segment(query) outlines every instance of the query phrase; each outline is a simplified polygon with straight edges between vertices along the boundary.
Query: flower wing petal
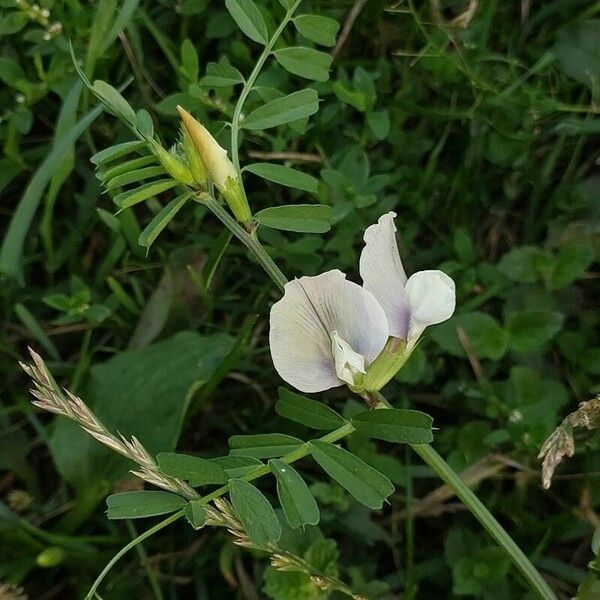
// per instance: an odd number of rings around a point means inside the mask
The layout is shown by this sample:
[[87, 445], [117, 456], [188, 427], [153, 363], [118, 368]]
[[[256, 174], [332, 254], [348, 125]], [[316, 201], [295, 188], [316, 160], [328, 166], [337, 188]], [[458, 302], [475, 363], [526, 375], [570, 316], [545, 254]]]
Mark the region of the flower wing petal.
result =
[[393, 211], [381, 216], [377, 223], [367, 228], [364, 235], [365, 246], [362, 251], [360, 258], [360, 274], [363, 280], [363, 287], [372, 293], [381, 305], [387, 317], [390, 335], [403, 339], [407, 338], [409, 315], [409, 306], [404, 288], [407, 278], [401, 260], [395, 235], [396, 229], [393, 219], [396, 215]]
[[[285, 381], [300, 391], [309, 393], [323, 391], [343, 384], [337, 376], [331, 352], [331, 342], [330, 337], [302, 283], [309, 277], [302, 277], [286, 284], [283, 298], [272, 306], [270, 314], [270, 329], [269, 340], [272, 359], [276, 370]], [[325, 284], [325, 280], [321, 279], [321, 285]]]
[[427, 326], [443, 322], [451, 317], [454, 312], [456, 302], [454, 281], [446, 274], [438, 270], [428, 270], [414, 273], [408, 280], [405, 288], [410, 308], [409, 343], [414, 343]]
[[302, 277], [285, 285], [285, 296], [271, 307], [270, 351], [276, 370], [283, 379], [303, 392], [318, 392], [344, 384], [337, 376], [331, 344], [331, 333], [336, 330], [354, 351], [362, 355], [369, 362], [375, 359], [385, 345], [388, 335], [388, 328], [385, 314], [374, 296], [360, 286], [346, 280], [344, 274], [338, 270], [332, 270], [314, 277]]

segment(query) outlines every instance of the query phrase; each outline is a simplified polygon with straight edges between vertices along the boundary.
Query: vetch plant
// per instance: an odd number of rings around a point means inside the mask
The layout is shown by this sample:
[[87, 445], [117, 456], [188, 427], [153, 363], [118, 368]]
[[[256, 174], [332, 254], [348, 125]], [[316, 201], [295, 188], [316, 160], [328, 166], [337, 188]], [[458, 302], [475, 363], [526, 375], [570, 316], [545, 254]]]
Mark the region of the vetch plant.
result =
[[[361, 598], [352, 588], [281, 545], [282, 526], [272, 504], [253, 482], [265, 476], [273, 476], [284, 517], [291, 529], [316, 524], [320, 519], [320, 510], [302, 475], [292, 464], [310, 456], [326, 474], [366, 507], [379, 511], [395, 489], [389, 478], [338, 444], [355, 430], [374, 439], [409, 445], [446, 484], [506, 552], [538, 598], [555, 599], [553, 591], [509, 535], [432, 446], [432, 418], [420, 411], [395, 409], [379, 391], [405, 363], [426, 327], [448, 320], [455, 308], [454, 282], [441, 271], [422, 271], [406, 277], [395, 238], [394, 213], [387, 213], [367, 229], [360, 264], [363, 287], [351, 282], [338, 270], [288, 281], [260, 241], [260, 227], [322, 234], [330, 228], [331, 207], [308, 204], [269, 207], [254, 213], [246, 194], [239, 157], [239, 134], [242, 129], [255, 132], [310, 118], [318, 109], [318, 93], [312, 88], [271, 99], [244, 115], [243, 107], [265, 62], [272, 56], [287, 72], [316, 81], [327, 80], [332, 56], [313, 48], [277, 45], [282, 33], [292, 20], [301, 33], [318, 44], [329, 40], [330, 25], [313, 16], [312, 25], [293, 19], [301, 0], [280, 0], [286, 12], [271, 36], [261, 12], [251, 0], [227, 0], [226, 6], [243, 33], [264, 48], [247, 79], [231, 66], [210, 77], [227, 81], [227, 85], [243, 84], [230, 122], [231, 158], [210, 132], [182, 107], [178, 109], [183, 124], [180, 140], [167, 150], [160, 142], [149, 113], [134, 110], [120, 92], [105, 82], [83, 80], [108, 110], [124, 121], [137, 138], [100, 151], [93, 159], [102, 183], [120, 211], [173, 190], [178, 195], [162, 208], [140, 236], [139, 242], [148, 249], [183, 206], [192, 199], [211, 211], [247, 249], [284, 295], [271, 309], [270, 343], [274, 366], [283, 379], [302, 392], [314, 393], [345, 385], [366, 400], [365, 410], [347, 419], [319, 401], [282, 389], [275, 409], [280, 415], [324, 435], [303, 439], [280, 433], [237, 435], [229, 438], [230, 455], [208, 459], [169, 451], [152, 457], [140, 441], [117, 436], [108, 431], [81, 399], [59, 388], [40, 358], [33, 354], [34, 364], [24, 367], [34, 381], [36, 405], [74, 420], [97, 440], [137, 464], [134, 474], [162, 490], [127, 492], [108, 497], [108, 518], [120, 519], [170, 515], [123, 548], [101, 573], [86, 597], [93, 598], [107, 573], [124, 553], [157, 531], [185, 516], [192, 527], [224, 526], [238, 545], [266, 550], [275, 569], [303, 572], [319, 588]], [[306, 175], [289, 168], [278, 170], [253, 167], [252, 172], [301, 189], [307, 185]]]

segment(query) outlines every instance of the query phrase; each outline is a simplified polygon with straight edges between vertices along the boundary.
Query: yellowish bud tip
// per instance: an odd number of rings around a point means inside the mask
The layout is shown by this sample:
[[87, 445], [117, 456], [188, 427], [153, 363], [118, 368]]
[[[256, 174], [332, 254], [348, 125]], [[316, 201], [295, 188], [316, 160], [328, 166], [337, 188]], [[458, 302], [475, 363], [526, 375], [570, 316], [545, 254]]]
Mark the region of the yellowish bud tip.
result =
[[181, 106], [176, 106], [183, 124], [191, 139], [211, 178], [219, 190], [223, 193], [228, 178], [231, 177], [237, 180], [237, 174], [233, 165], [227, 156], [227, 151], [221, 147], [209, 131]]
[[177, 110], [183, 125], [208, 173], [218, 190], [222, 193], [233, 213], [239, 221], [246, 223], [251, 220], [251, 213], [240, 180], [239, 175], [233, 164], [227, 156], [227, 151], [221, 147], [209, 131], [188, 112], [178, 105]]

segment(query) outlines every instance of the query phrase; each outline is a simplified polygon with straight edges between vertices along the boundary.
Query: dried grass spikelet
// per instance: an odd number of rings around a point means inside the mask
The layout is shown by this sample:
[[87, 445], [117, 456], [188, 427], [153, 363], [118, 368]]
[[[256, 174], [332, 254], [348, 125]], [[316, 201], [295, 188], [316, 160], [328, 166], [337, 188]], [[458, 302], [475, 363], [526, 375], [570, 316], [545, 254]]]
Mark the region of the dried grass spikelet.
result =
[[575, 451], [575, 445], [573, 437], [573, 429], [577, 427], [584, 427], [589, 430], [600, 428], [600, 394], [594, 399], [581, 403], [578, 409], [567, 416], [545, 441], [539, 452], [538, 459], [543, 459], [542, 466], [542, 483], [545, 490], [550, 488], [555, 469], [565, 456], [569, 458], [573, 456]]
[[42, 358], [30, 348], [29, 350], [33, 364], [20, 363], [21, 367], [31, 378], [34, 386], [30, 391], [35, 399], [32, 403], [36, 406], [51, 413], [68, 417], [78, 423], [81, 428], [102, 444], [121, 455], [138, 464], [139, 468], [131, 472], [145, 481], [163, 489], [179, 494], [189, 499], [199, 498], [199, 494], [183, 480], [166, 475], [160, 471], [154, 459], [137, 438], [133, 436], [128, 439], [121, 434], [115, 435], [108, 430], [100, 420], [82, 400], [67, 390], [61, 389], [55, 381]]
[[22, 588], [0, 582], [0, 600], [27, 600], [28, 596], [24, 592]]

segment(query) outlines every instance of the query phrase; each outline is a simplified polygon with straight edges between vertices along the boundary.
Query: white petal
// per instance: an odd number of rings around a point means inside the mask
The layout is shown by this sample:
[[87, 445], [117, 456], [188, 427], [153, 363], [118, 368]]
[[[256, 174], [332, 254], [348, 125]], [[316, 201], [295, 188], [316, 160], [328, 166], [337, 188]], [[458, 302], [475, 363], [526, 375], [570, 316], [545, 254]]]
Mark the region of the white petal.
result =
[[385, 312], [388, 322], [390, 336], [406, 339], [408, 331], [409, 311], [408, 302], [404, 288], [407, 280], [398, 249], [395, 233], [396, 229], [393, 219], [396, 215], [393, 211], [381, 216], [377, 223], [367, 228], [364, 235], [365, 244], [360, 257], [360, 274], [363, 280], [363, 286], [375, 296]]
[[414, 343], [427, 326], [443, 322], [451, 317], [455, 309], [455, 285], [453, 280], [440, 270], [428, 270], [415, 273], [408, 280], [405, 288], [410, 307], [410, 322], [408, 338], [410, 343]]
[[351, 385], [356, 385], [355, 375], [366, 374], [365, 365], [365, 357], [353, 350], [347, 342], [340, 337], [337, 331], [331, 332], [332, 350], [336, 373], [339, 379]]
[[372, 295], [361, 287], [345, 279], [345, 275], [336, 269], [313, 277], [303, 277], [286, 284], [284, 297], [272, 306], [270, 321], [270, 348], [275, 368], [283, 379], [302, 392], [317, 392], [344, 384], [337, 376], [332, 348], [331, 333], [335, 330], [352, 350], [371, 362], [381, 351], [388, 337], [388, 328], [384, 312]]

